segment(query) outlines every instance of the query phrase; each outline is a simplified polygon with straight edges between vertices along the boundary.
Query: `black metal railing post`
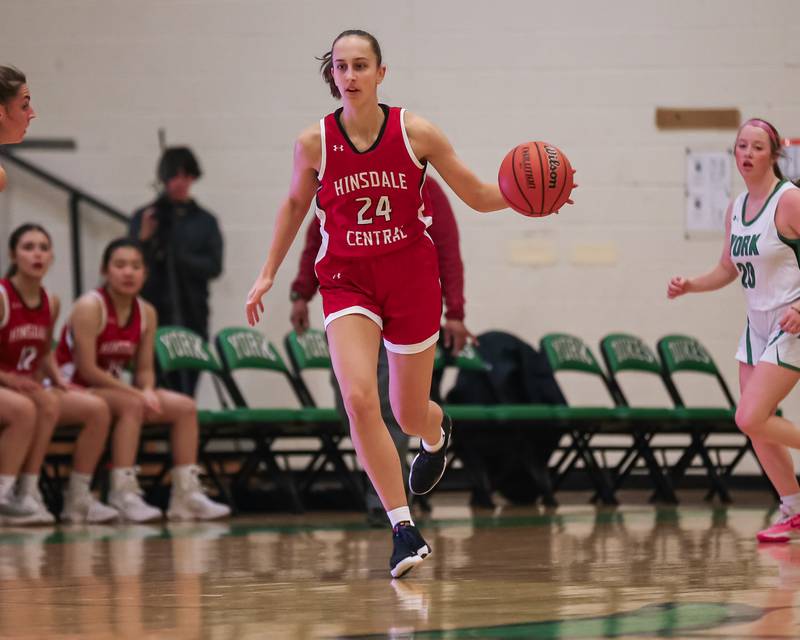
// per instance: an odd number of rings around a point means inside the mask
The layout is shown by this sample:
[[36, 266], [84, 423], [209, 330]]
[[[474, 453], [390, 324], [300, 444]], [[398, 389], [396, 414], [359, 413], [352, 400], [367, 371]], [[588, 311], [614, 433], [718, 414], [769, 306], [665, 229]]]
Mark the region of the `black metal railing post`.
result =
[[[72, 259], [73, 293], [76, 299], [83, 291], [82, 268], [82, 257], [80, 233], [81, 221], [80, 205], [83, 201], [95, 210], [126, 226], [130, 220], [127, 214], [34, 164], [17, 156], [7, 147], [0, 145], [0, 158], [33, 175], [51, 185], [69, 194], [70, 240]], [[28, 141], [18, 146], [30, 148], [74, 150], [75, 146], [74, 142], [69, 140], [41, 140], [37, 141]]]
[[74, 192], [70, 194], [69, 205], [71, 245], [73, 285], [73, 296], [75, 300], [80, 296], [83, 290], [82, 271], [82, 256], [80, 234], [80, 196]]

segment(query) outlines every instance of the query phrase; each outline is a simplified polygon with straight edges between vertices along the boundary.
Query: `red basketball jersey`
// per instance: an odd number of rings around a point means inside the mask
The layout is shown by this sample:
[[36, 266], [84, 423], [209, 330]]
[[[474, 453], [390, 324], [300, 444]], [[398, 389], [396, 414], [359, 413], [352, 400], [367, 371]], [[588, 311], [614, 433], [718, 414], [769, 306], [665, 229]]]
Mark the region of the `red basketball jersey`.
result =
[[425, 167], [413, 153], [404, 124], [404, 108], [381, 106], [385, 114], [383, 126], [375, 142], [369, 150], [359, 152], [352, 144], [341, 123], [342, 108], [320, 120], [322, 156], [318, 177], [320, 184], [316, 198], [316, 212], [321, 224], [322, 242], [317, 262], [327, 253], [341, 257], [368, 257], [387, 253], [407, 246], [419, 238], [431, 223], [430, 217], [426, 216], [421, 192], [425, 177]]
[[[97, 365], [102, 369], [118, 377], [133, 359], [136, 354], [142, 335], [146, 327], [145, 315], [141, 299], [137, 297], [132, 307], [127, 323], [123, 327], [119, 324], [115, 308], [106, 288], [100, 288], [88, 293], [100, 299], [102, 313], [101, 328], [96, 340], [96, 351]], [[74, 340], [70, 326], [66, 325], [62, 332], [56, 353], [56, 359], [65, 376], [77, 384], [86, 385], [75, 368], [74, 359]]]
[[43, 287], [41, 291], [40, 304], [33, 309], [26, 305], [19, 293], [9, 279], [0, 279], [0, 296], [3, 300], [4, 316], [0, 324], [0, 369], [30, 376], [35, 374], [43, 356], [48, 351], [47, 344], [52, 318], [48, 294]]

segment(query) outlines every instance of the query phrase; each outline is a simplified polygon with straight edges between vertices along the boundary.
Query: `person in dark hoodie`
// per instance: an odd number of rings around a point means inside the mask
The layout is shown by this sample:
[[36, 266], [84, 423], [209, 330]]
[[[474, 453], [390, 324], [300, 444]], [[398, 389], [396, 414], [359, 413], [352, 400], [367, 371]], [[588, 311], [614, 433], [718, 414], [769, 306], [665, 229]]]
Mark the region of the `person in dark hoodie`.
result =
[[[164, 150], [156, 170], [161, 190], [156, 200], [135, 211], [130, 224], [130, 235], [138, 239], [144, 247], [148, 275], [141, 295], [155, 307], [161, 324], [184, 326], [198, 333], [207, 340], [209, 336], [209, 282], [222, 273], [223, 239], [215, 216], [197, 203], [191, 196], [191, 187], [203, 174], [193, 152], [187, 147], [171, 147]], [[198, 374], [194, 372], [184, 372], [179, 376], [172, 374], [166, 377], [166, 386], [190, 395], [194, 395]]]

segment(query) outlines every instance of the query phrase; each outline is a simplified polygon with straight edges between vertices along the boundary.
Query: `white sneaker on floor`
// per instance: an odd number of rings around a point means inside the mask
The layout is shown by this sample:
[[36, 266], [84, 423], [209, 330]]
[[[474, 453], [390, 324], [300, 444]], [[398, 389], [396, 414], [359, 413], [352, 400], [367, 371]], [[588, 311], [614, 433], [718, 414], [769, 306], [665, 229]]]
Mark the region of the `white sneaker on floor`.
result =
[[187, 493], [172, 494], [167, 515], [168, 519], [175, 521], [198, 520], [213, 520], [229, 516], [231, 511], [228, 506], [212, 500], [201, 491]]
[[231, 511], [229, 506], [211, 500], [203, 491], [199, 478], [199, 467], [193, 465], [183, 474], [173, 473], [173, 483], [167, 515], [168, 519], [181, 521], [190, 520], [213, 520], [229, 516]]
[[131, 469], [120, 476], [116, 476], [112, 470], [112, 487], [108, 501], [109, 505], [118, 511], [121, 519], [128, 522], [146, 522], [160, 519], [164, 516], [161, 510], [148, 504], [142, 497], [143, 493], [138, 483], [135, 470]]
[[82, 495], [72, 495], [68, 492], [65, 498], [65, 503], [60, 518], [62, 522], [71, 524], [90, 523], [102, 523], [111, 521], [119, 518], [119, 512], [115, 509], [102, 503], [89, 493]]
[[32, 515], [36, 510], [33, 511], [27, 510], [21, 505], [19, 499], [14, 495], [13, 488], [0, 497], [0, 517], [5, 516], [15, 517]]
[[139, 491], [119, 491], [109, 494], [109, 505], [118, 511], [120, 518], [124, 521], [142, 523], [161, 519], [164, 516], [161, 510], [145, 502]]
[[35, 491], [17, 495], [17, 504], [22, 512], [28, 513], [28, 515], [12, 516], [3, 516], [0, 522], [5, 526], [25, 526], [48, 525], [53, 524], [57, 521], [54, 516], [48, 509], [45, 504], [40, 492], [36, 489]]

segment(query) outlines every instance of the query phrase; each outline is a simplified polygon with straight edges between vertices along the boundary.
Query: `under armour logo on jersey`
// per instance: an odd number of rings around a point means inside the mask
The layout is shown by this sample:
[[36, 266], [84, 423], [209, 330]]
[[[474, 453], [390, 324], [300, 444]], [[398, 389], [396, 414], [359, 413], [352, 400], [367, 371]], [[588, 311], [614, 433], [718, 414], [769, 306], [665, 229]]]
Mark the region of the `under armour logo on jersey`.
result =
[[333, 151], [342, 151], [344, 150], [344, 146], [342, 145], [338, 145], [334, 144], [333, 147]]
[[336, 279], [340, 280], [341, 278], [341, 274], [340, 272], [333, 275], [332, 279]]

